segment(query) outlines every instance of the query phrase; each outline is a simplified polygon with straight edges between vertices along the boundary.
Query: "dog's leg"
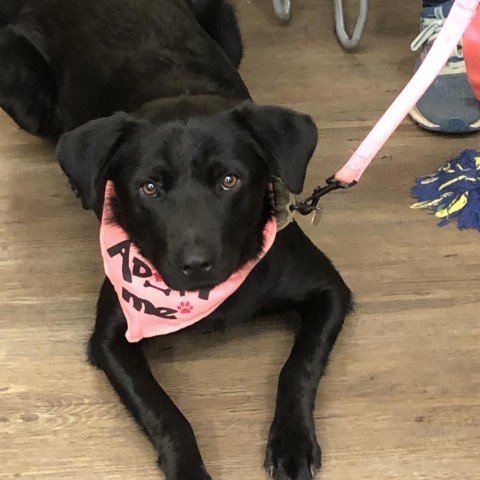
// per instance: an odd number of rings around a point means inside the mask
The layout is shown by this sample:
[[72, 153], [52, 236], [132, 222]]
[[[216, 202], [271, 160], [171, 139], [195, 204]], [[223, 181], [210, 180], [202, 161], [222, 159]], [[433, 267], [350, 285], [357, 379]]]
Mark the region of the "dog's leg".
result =
[[140, 345], [128, 343], [125, 337], [126, 323], [115, 292], [110, 282], [105, 280], [101, 292], [97, 308], [97, 320], [94, 332], [90, 341], [89, 350], [90, 359], [93, 364], [104, 371], [123, 402], [150, 438], [157, 450], [159, 464], [165, 473], [167, 480], [210, 480], [203, 463], [192, 428], [186, 419], [155, 380], [150, 370]]
[[221, 46], [237, 69], [240, 65], [243, 55], [243, 48], [241, 36], [234, 8], [224, 0], [186, 0], [192, 10], [199, 23], [210, 36], [214, 40]]
[[327, 365], [330, 352], [342, 327], [346, 315], [351, 305], [350, 292], [336, 272], [327, 276], [335, 280], [327, 286], [311, 292], [301, 304], [299, 310], [301, 317], [300, 327], [291, 353], [280, 375], [277, 396], [276, 410], [269, 436], [265, 465], [274, 480], [310, 480], [321, 464], [321, 452], [316, 438], [313, 414], [315, 399], [319, 381]]
[[32, 134], [56, 140], [61, 133], [56, 111], [56, 90], [54, 80], [48, 64], [32, 43], [8, 27], [0, 28], [0, 63], [1, 67], [0, 84], [0, 107], [4, 109], [21, 128]]

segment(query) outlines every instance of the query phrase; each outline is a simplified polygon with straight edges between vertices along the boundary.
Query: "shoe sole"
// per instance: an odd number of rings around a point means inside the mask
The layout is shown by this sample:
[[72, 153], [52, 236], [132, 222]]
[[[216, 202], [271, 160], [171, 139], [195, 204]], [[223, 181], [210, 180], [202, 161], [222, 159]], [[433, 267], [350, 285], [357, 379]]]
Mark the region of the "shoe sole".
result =
[[450, 119], [441, 124], [435, 124], [430, 121], [420, 112], [416, 106], [415, 106], [409, 114], [413, 121], [423, 128], [430, 131], [444, 133], [472, 133], [480, 130], [480, 119], [471, 125], [467, 124], [461, 119]]

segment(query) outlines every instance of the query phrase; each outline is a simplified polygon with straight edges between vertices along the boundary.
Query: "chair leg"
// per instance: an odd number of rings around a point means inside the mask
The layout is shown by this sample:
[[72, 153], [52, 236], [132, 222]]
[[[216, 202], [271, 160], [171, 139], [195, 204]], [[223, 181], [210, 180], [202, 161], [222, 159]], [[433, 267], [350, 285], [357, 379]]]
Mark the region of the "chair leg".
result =
[[358, 46], [360, 42], [366, 22], [368, 14], [368, 0], [359, 0], [359, 14], [351, 38], [346, 30], [345, 24], [344, 13], [343, 0], [334, 0], [335, 20], [335, 28], [338, 39], [344, 48], [348, 50], [352, 49]]
[[273, 0], [273, 7], [276, 15], [283, 23], [287, 23], [290, 19], [291, 15], [291, 0]]

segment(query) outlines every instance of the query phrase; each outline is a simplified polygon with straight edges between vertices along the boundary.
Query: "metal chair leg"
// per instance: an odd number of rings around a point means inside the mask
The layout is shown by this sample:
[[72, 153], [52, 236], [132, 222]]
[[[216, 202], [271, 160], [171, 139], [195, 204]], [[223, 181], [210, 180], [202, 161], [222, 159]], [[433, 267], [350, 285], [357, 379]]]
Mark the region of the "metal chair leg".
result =
[[344, 48], [348, 50], [352, 49], [358, 46], [360, 42], [366, 22], [368, 13], [368, 0], [359, 0], [359, 15], [351, 38], [347, 33], [345, 25], [343, 0], [334, 0], [335, 20], [335, 28], [338, 39]]
[[[338, 38], [341, 44], [345, 49], [350, 50], [358, 46], [361, 40], [368, 14], [369, 0], [359, 0], [359, 13], [351, 38], [347, 32], [345, 24], [343, 0], [334, 0], [335, 24], [335, 30]], [[291, 17], [291, 0], [272, 0], [274, 10], [276, 15], [283, 23], [287, 23]]]
[[291, 0], [272, 0], [273, 4], [273, 6], [276, 16], [284, 23], [288, 22], [290, 20], [291, 14]]

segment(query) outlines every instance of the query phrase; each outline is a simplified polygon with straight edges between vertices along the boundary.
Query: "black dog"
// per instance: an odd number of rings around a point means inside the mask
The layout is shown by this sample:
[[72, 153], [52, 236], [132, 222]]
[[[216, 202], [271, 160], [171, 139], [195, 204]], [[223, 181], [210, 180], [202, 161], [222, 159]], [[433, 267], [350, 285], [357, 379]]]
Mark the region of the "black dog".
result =
[[[219, 0], [13, 0], [2, 0], [0, 15], [5, 24], [0, 30], [0, 105], [24, 130], [56, 141], [60, 164], [86, 207], [101, 215], [106, 181], [111, 180], [115, 187], [114, 218], [165, 280], [170, 289], [185, 291], [212, 289], [261, 252], [264, 228], [273, 213], [269, 188], [271, 177], [279, 177], [292, 193], [302, 191], [306, 169], [317, 142], [317, 130], [310, 117], [284, 108], [254, 105], [237, 71], [242, 55], [242, 45], [233, 8]], [[311, 479], [321, 460], [312, 417], [318, 383], [351, 304], [351, 293], [329, 261], [293, 222], [277, 234], [274, 245], [234, 294], [202, 322], [214, 321], [228, 324], [272, 311], [295, 310], [301, 319], [293, 350], [280, 375], [276, 410], [269, 437], [265, 465], [274, 479]], [[208, 478], [191, 426], [152, 376], [139, 344], [126, 341], [126, 321], [110, 280], [105, 280], [100, 293], [96, 326], [89, 345], [90, 362], [104, 370], [116, 391], [155, 445], [160, 465], [169, 480], [200, 480]]]

